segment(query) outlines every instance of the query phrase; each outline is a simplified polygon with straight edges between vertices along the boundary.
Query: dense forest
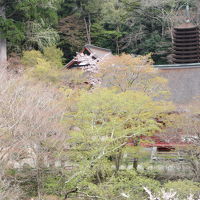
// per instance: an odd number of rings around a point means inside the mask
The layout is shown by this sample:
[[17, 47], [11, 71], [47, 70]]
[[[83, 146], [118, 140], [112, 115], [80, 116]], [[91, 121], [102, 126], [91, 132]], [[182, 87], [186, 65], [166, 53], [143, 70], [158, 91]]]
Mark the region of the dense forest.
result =
[[[191, 8], [191, 18], [194, 23], [199, 23], [199, 0], [165, 0], [161, 1], [155, 0], [112, 0], [108, 1], [100, 0], [54, 0], [14, 1], [16, 0], [7, 1], [1, 0], [1, 22], [0, 20], [1, 33], [7, 40], [8, 51], [10, 56], [11, 53], [20, 54], [25, 50], [36, 49], [43, 50], [44, 47], [51, 45], [56, 45], [62, 49], [64, 53], [65, 62], [70, 60], [85, 44], [92, 44], [101, 47], [111, 49], [114, 54], [126, 53], [143, 55], [151, 53], [153, 58], [156, 63], [166, 63], [171, 61], [166, 57], [171, 54], [172, 35], [171, 37], [172, 28], [180, 23], [185, 15], [184, 7], [188, 2]], [[5, 40], [1, 39], [1, 44], [5, 43]]]
[[[193, 24], [200, 25], [200, 0], [0, 0], [0, 200], [142, 200], [200, 200], [200, 122], [199, 95], [184, 104], [173, 102], [171, 91], [167, 80], [153, 64], [171, 63], [170, 53], [172, 53], [173, 27], [182, 24], [188, 16]], [[77, 54], [78, 61], [85, 63], [82, 67], [70, 69], [64, 68], [65, 64], [69, 61], [82, 49], [85, 44], [90, 44], [113, 51], [104, 59], [94, 59], [94, 55], [87, 55]], [[190, 12], [184, 12], [189, 5]]]

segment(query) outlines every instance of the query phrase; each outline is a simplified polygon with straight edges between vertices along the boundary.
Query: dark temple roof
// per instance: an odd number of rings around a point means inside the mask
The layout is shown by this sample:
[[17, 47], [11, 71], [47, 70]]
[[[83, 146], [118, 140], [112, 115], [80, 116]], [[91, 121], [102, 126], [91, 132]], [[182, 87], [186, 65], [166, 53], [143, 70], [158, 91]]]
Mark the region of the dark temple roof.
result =
[[191, 23], [185, 23], [183, 24], [182, 24], [174, 28], [175, 30], [188, 29], [196, 29], [197, 27], [197, 26]]

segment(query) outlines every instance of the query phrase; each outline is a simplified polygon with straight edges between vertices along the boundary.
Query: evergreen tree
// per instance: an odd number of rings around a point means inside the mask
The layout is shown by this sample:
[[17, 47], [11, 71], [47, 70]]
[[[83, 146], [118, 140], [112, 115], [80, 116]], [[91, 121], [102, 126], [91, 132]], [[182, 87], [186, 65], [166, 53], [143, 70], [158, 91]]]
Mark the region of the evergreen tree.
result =
[[9, 1], [3, 0], [0, 4], [0, 17], [1, 37], [1, 41], [0, 39], [1, 44], [0, 57], [4, 60], [6, 60], [6, 41], [7, 39], [8, 48], [9, 52], [12, 48], [12, 52], [20, 52], [24, 49], [29, 49], [33, 48], [40, 49], [51, 44], [55, 44], [58, 38], [58, 33], [52, 28], [57, 22], [58, 18], [57, 14], [57, 10], [62, 0], [28, 0], [30, 1], [23, 0], [17, 1], [19, 0], [13, 0]]

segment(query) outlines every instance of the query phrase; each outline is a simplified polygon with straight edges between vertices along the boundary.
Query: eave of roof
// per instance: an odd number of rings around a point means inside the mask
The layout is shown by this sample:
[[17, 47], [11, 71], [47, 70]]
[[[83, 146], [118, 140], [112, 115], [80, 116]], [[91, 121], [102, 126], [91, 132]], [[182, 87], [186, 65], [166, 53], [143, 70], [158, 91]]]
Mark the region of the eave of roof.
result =
[[86, 48], [94, 48], [105, 51], [110, 52], [111, 52], [111, 50], [106, 48], [99, 47], [94, 45], [88, 44], [87, 44], [83, 47]]
[[70, 68], [70, 66], [74, 64], [76, 62], [75, 59], [73, 59], [65, 65], [64, 68]]
[[188, 143], [153, 143], [155, 144], [142, 143], [141, 146], [146, 147], [177, 147], [180, 146], [178, 147], [189, 145]]
[[158, 65], [154, 65], [154, 67], [161, 70], [165, 70], [178, 69], [185, 69], [196, 68], [200, 68], [200, 63], [192, 63], [188, 64], [172, 64]]
[[182, 24], [176, 27], [173, 28], [175, 29], [179, 29], [177, 30], [184, 29], [191, 29], [196, 28], [199, 26], [192, 24], [194, 23], [185, 23], [183, 24]]

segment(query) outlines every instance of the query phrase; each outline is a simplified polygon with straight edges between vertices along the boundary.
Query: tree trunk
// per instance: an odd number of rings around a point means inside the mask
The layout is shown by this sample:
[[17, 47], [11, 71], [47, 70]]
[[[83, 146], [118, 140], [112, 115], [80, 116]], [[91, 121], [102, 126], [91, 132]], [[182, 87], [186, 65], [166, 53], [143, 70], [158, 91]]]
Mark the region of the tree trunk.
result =
[[[119, 37], [117, 35], [116, 44], [116, 52], [119, 56], [120, 53], [119, 44]], [[120, 29], [118, 24], [116, 29], [119, 34], [120, 30]]]
[[[2, 65], [6, 64], [7, 60], [7, 50], [6, 39], [4, 38], [3, 37], [0, 31], [0, 65]], [[5, 18], [5, 8], [6, 7], [2, 6], [0, 8], [0, 16], [4, 18]]]
[[91, 17], [89, 13], [87, 17], [84, 17], [84, 20], [86, 32], [87, 40], [88, 44], [91, 44]]
[[116, 171], [118, 172], [120, 168], [120, 162], [122, 157], [122, 153], [120, 150], [115, 156], [115, 163]]
[[[138, 163], [138, 158], [136, 157], [134, 158], [133, 159], [133, 170], [134, 168], [136, 172], [137, 171]], [[140, 139], [135, 139], [133, 142], [134, 146], [137, 147], [138, 146], [140, 141], [138, 140]]]
[[133, 158], [133, 170], [134, 168], [137, 172], [138, 162], [138, 158]]
[[[6, 39], [0, 38], [0, 65], [2, 65], [6, 64], [7, 60], [7, 50], [6, 43]], [[0, 34], [1, 36], [1, 32]]]
[[200, 22], [200, 2], [198, 1], [196, 1], [197, 13], [196, 17], [197, 19], [197, 23], [199, 26]]

